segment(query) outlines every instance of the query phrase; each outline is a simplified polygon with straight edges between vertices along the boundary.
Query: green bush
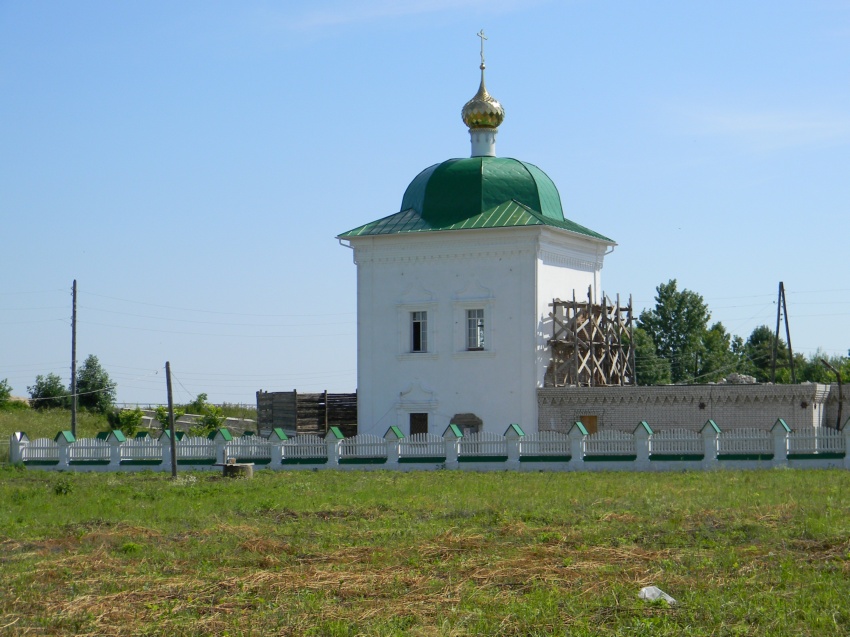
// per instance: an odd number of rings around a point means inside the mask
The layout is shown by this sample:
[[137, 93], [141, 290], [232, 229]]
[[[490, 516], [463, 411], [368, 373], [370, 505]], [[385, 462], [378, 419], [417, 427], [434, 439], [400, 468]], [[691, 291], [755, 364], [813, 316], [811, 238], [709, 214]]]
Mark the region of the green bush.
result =
[[116, 409], [107, 413], [107, 419], [112, 430], [121, 430], [126, 436], [134, 436], [142, 424], [143, 414], [142, 410], [137, 407], [133, 410], [125, 409], [126, 410]]
[[56, 480], [53, 485], [53, 492], [57, 495], [69, 495], [73, 490], [73, 484], [71, 480], [67, 477], [63, 476]]
[[51, 373], [46, 376], [38, 375], [33, 386], [28, 386], [27, 389], [30, 396], [30, 402], [32, 407], [41, 410], [51, 408], [60, 408], [68, 406], [68, 393], [59, 375]]
[[30, 404], [20, 399], [13, 399], [11, 396], [12, 387], [8, 384], [8, 379], [3, 379], [0, 383], [0, 411], [6, 411], [28, 409]]

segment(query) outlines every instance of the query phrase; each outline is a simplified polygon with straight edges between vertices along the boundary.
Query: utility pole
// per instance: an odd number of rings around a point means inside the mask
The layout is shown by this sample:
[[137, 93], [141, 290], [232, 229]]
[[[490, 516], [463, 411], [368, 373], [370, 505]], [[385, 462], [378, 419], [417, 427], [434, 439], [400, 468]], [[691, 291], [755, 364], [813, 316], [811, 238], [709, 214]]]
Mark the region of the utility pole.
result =
[[790, 330], [784, 286], [784, 282], [780, 282], [779, 287], [777, 307], [777, 317], [775, 335], [772, 349], [771, 378], [771, 382], [775, 383], [776, 369], [776, 361], [779, 341], [780, 319], [784, 313], [786, 337], [789, 353], [789, 363], [792, 383], [796, 383], [796, 379], [794, 361], [790, 335]]
[[170, 362], [166, 361], [165, 368], [166, 372], [168, 407], [170, 435], [172, 475], [173, 479], [177, 477], [177, 457], [176, 450], [177, 440], [175, 428], [175, 423], [173, 406], [173, 402], [171, 378]]
[[77, 303], [77, 282], [73, 279], [72, 292], [72, 331], [71, 354], [72, 358], [71, 365], [71, 429], [72, 434], [76, 439], [77, 411], [77, 395], [76, 372], [76, 325]]

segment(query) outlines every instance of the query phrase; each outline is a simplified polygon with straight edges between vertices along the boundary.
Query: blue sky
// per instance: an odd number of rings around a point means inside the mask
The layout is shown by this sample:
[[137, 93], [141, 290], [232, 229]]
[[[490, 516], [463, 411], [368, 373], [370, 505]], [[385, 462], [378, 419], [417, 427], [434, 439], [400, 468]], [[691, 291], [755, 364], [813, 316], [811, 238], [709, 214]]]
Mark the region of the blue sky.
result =
[[356, 389], [355, 271], [350, 252], [333, 238], [341, 232], [398, 210], [405, 187], [421, 169], [444, 159], [469, 155], [469, 138], [459, 110], [478, 88], [479, 29], [486, 30], [487, 88], [507, 109], [496, 152], [540, 165], [558, 185], [567, 217], [615, 239], [619, 245], [607, 259], [601, 280], [608, 295], [633, 296], [637, 309], [652, 306], [656, 286], [672, 278], [704, 296], [715, 320], [745, 338], [759, 324], [775, 325], [778, 282], [785, 281], [794, 351], [846, 355], [850, 345], [850, 280], [846, 265], [850, 184], [850, 2], [843, 0], [712, 2], [397, 0], [282, 2], [0, 2], [0, 266], [0, 373], [21, 396], [39, 373], [70, 377], [71, 282], [78, 279], [78, 360], [95, 353], [117, 384], [120, 402], [165, 402], [164, 362], [171, 361], [178, 402], [205, 391], [213, 402], [253, 402], [255, 390], [346, 391]]

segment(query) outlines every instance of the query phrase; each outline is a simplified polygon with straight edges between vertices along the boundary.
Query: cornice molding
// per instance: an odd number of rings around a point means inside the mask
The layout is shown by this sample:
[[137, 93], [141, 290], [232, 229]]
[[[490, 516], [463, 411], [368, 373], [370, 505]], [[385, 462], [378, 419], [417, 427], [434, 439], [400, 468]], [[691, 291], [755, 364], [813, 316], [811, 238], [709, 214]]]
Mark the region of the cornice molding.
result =
[[563, 405], [597, 406], [614, 405], [690, 405], [709, 401], [715, 404], [750, 404], [765, 403], [797, 405], [802, 401], [812, 404], [823, 404], [830, 395], [829, 385], [811, 384], [807, 385], [713, 385], [657, 387], [539, 388], [538, 393], [538, 406]]
[[564, 267], [569, 267], [573, 269], [588, 271], [600, 271], [602, 268], [602, 261], [583, 259], [574, 256], [541, 248], [539, 251], [538, 256], [543, 264]]

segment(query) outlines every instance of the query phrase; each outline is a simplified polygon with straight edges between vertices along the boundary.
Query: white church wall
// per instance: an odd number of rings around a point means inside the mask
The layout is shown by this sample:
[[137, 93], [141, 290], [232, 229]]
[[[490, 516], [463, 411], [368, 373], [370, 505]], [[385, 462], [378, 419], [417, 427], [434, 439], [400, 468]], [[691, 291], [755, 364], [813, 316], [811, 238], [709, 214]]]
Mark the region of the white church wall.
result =
[[[392, 424], [409, 434], [410, 413], [429, 413], [429, 433], [442, 434], [455, 414], [472, 413], [483, 421], [483, 430], [501, 433], [510, 423], [519, 423], [533, 431], [536, 427], [536, 322], [535, 267], [537, 255], [536, 229], [513, 229], [509, 232], [499, 230], [429, 233], [425, 236], [366, 237], [352, 241], [358, 268], [358, 432], [382, 435]], [[478, 352], [467, 348], [467, 310], [483, 310], [484, 348]], [[427, 352], [411, 352], [411, 315], [415, 311], [427, 312]]]

